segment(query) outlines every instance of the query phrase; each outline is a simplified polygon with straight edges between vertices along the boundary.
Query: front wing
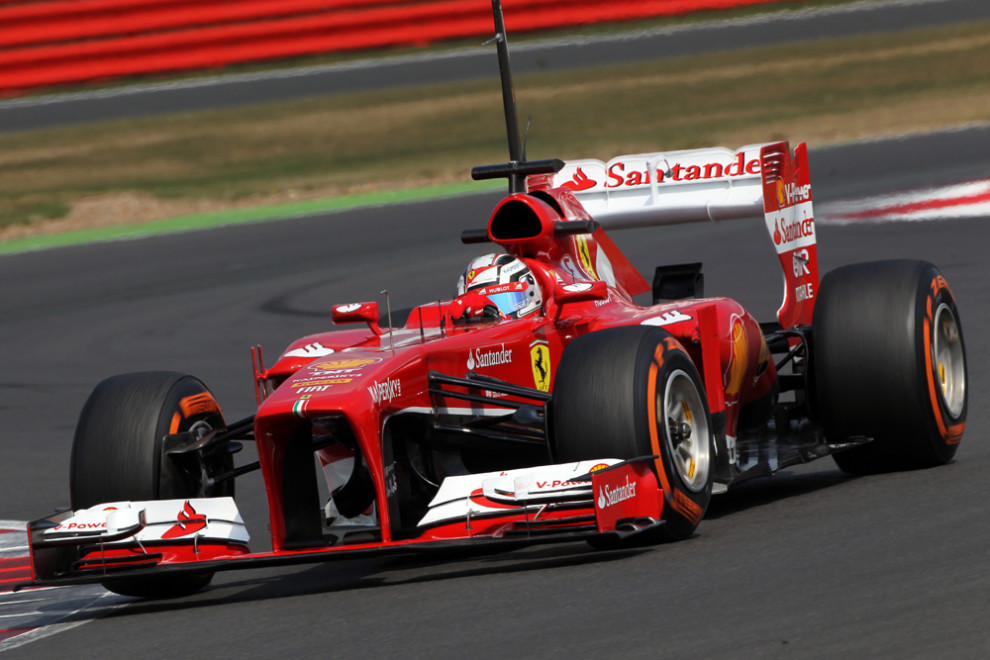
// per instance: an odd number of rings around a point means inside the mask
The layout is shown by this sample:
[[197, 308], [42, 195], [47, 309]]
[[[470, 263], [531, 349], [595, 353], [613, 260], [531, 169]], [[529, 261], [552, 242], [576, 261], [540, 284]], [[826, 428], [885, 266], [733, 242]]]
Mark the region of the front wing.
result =
[[653, 456], [624, 461], [607, 459], [446, 478], [420, 523], [421, 533], [417, 538], [331, 545], [254, 553], [248, 549], [248, 533], [232, 498], [214, 498], [110, 503], [74, 512], [64, 512], [31, 522], [28, 529], [33, 580], [16, 588], [77, 584], [186, 573], [202, 573], [243, 568], [318, 562], [361, 555], [409, 553], [484, 543], [512, 543], [516, 545], [577, 540], [603, 535], [623, 537], [662, 525], [663, 493], [650, 466]]

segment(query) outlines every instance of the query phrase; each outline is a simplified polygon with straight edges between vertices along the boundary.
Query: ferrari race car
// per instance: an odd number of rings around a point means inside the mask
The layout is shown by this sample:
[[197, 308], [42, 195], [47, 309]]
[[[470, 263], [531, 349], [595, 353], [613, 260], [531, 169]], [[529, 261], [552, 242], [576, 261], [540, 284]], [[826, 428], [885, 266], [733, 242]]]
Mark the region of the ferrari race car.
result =
[[[512, 109], [506, 112], [511, 162], [474, 169], [475, 178], [509, 177], [511, 191], [494, 209], [485, 228], [463, 232], [462, 241], [493, 246], [466, 266], [454, 298], [416, 307], [399, 323], [375, 301], [337, 304], [331, 314], [337, 330], [297, 339], [268, 367], [259, 348], [254, 351], [257, 413], [229, 423], [208, 388], [193, 375], [148, 371], [111, 377], [97, 385], [80, 414], [71, 457], [70, 509], [29, 524], [34, 586], [99, 582], [119, 594], [158, 597], [196, 592], [219, 570], [475, 544], [519, 544], [586, 539], [596, 548], [688, 538], [702, 520], [712, 495], [744, 481], [831, 454], [844, 471], [857, 474], [942, 464], [952, 459], [963, 434], [967, 409], [965, 350], [958, 312], [950, 287], [934, 265], [919, 261], [885, 261], [844, 266], [820, 278], [806, 148], [783, 143], [622, 156], [609, 161], [525, 161]], [[761, 216], [783, 270], [784, 294], [776, 320], [760, 323], [733, 299], [705, 296], [701, 264], [663, 265], [648, 283], [604, 232], [608, 229]], [[264, 477], [273, 547], [254, 552], [233, 496], [236, 477], [258, 468]], [[233, 458], [244, 442], [256, 442], [258, 461], [237, 466]], [[495, 13], [500, 61], [509, 68], [500, 10]], [[638, 306], [632, 297], [652, 293], [652, 304]], [[502, 75], [509, 109], [512, 78]]]

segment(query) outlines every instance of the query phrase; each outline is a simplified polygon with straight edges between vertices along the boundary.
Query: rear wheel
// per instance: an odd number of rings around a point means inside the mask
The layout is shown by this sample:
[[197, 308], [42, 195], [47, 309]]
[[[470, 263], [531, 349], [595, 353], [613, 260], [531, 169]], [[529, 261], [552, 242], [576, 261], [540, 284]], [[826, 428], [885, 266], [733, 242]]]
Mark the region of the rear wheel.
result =
[[822, 281], [813, 319], [813, 368], [817, 411], [830, 443], [840, 443], [852, 436], [873, 437], [873, 442], [833, 455], [836, 462], [843, 471], [859, 474], [935, 466], [946, 463], [954, 456], [964, 431], [967, 409], [967, 384], [965, 350], [958, 311], [950, 287], [934, 265], [921, 261], [902, 260], [855, 264], [830, 271]]
[[604, 458], [624, 459], [647, 455], [658, 455], [652, 465], [665, 495], [664, 522], [647, 541], [679, 540], [692, 536], [710, 501], [714, 455], [714, 436], [704, 388], [694, 364], [679, 342], [661, 328], [634, 326], [602, 330], [575, 339], [565, 350], [556, 373], [552, 410], [552, 434], [556, 460], [571, 461]]
[[[110, 377], [97, 385], [81, 412], [74, 439], [70, 467], [70, 501], [74, 510], [114, 501], [140, 501], [208, 496], [233, 496], [233, 481], [209, 487], [204, 481], [206, 473], [232, 469], [233, 461], [229, 453], [221, 453], [213, 458], [214, 464], [191, 472], [183, 470], [163, 454], [164, 436], [195, 429], [222, 428], [225, 424], [220, 408], [205, 385], [195, 377], [173, 372], [139, 372]], [[205, 587], [212, 578], [212, 573], [161, 578], [121, 579], [104, 582], [106, 588], [122, 595], [161, 598], [191, 594]]]

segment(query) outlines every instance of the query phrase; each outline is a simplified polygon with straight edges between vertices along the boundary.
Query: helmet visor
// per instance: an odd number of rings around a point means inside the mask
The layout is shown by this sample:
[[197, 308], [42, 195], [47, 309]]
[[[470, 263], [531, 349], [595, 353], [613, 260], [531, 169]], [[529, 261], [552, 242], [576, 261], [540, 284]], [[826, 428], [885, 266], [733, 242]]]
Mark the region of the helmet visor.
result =
[[511, 316], [527, 305], [528, 295], [526, 291], [511, 291], [506, 293], [489, 294], [487, 297], [499, 310], [503, 314], [507, 316]]

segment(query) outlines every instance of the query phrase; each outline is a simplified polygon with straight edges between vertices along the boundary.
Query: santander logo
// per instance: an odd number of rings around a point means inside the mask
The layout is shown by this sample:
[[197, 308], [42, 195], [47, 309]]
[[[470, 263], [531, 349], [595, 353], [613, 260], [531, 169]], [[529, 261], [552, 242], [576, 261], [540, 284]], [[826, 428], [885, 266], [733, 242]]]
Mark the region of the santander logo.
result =
[[475, 349], [473, 354], [469, 352], [467, 364], [467, 368], [471, 370], [478, 368], [497, 366], [511, 363], [513, 349], [505, 349], [504, 342], [499, 349], [495, 349], [489, 350], [483, 353], [481, 349]]
[[605, 484], [600, 490], [597, 504], [599, 509], [605, 509], [635, 497], [636, 493], [636, 482], [630, 483], [627, 475], [624, 485], [611, 488]]
[[781, 219], [775, 220], [775, 227], [773, 238], [775, 245], [780, 245], [793, 242], [802, 238], [814, 236], [814, 219], [806, 217], [789, 223]]
[[584, 160], [572, 170], [567, 170], [569, 179], [557, 185], [575, 192], [587, 191], [600, 188], [611, 189], [625, 189], [656, 184], [660, 185], [676, 182], [701, 182], [713, 180], [760, 176], [762, 163], [757, 155], [740, 151], [735, 153], [720, 149], [710, 150], [699, 150], [687, 154], [684, 161], [672, 161], [663, 153], [622, 156], [612, 159], [607, 163], [591, 160]]
[[[655, 174], [656, 183], [702, 181], [717, 179], [759, 175], [761, 171], [760, 158], [752, 158], [747, 161], [744, 152], [738, 152], [731, 161], [714, 161], [686, 164], [675, 162], [671, 164], [664, 161], [665, 167], [657, 167]], [[626, 161], [618, 160], [610, 161], [606, 172], [608, 179], [604, 185], [608, 188], [632, 187], [651, 184], [651, 173], [645, 161], [632, 157], [623, 157], [630, 159]]]
[[587, 190], [597, 185], [597, 182], [586, 175], [582, 168], [578, 167], [572, 179], [562, 184], [562, 186], [576, 192]]
[[177, 538], [200, 531], [207, 526], [207, 520], [205, 515], [198, 514], [187, 500], [177, 517], [177, 523], [163, 534], [162, 539], [168, 539]]

